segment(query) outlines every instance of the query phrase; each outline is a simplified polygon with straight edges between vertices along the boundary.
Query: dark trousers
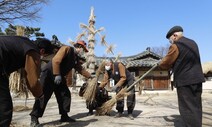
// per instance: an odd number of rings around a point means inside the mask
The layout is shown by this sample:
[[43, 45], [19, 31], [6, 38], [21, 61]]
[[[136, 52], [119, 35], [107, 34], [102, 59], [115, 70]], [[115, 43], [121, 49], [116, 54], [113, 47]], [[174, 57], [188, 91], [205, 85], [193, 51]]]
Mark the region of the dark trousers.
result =
[[9, 80], [7, 76], [5, 75], [0, 75], [0, 127], [9, 127], [12, 119], [13, 108], [12, 99], [10, 94], [9, 85]]
[[56, 97], [59, 109], [59, 113], [61, 114], [65, 114], [69, 112], [70, 110], [71, 99], [71, 95], [70, 91], [67, 86], [65, 80], [63, 80], [61, 84], [58, 85], [54, 84], [54, 78], [50, 72], [51, 71], [47, 71], [49, 70], [42, 72], [40, 80], [42, 85], [43, 85], [44, 95], [44, 107], [42, 108], [41, 109], [39, 100], [36, 100], [34, 104], [32, 112], [29, 114], [38, 118], [38, 117], [42, 117], [45, 110], [47, 104], [53, 93], [53, 91]]
[[200, 84], [194, 84], [177, 88], [178, 99], [179, 111], [182, 118], [186, 126], [187, 127], [201, 127], [202, 125], [202, 102], [201, 98], [202, 92], [202, 83], [198, 83]]
[[[135, 106], [135, 87], [132, 87], [129, 92], [130, 92], [130, 95], [127, 96], [127, 106], [128, 114], [132, 114]], [[117, 101], [116, 108], [118, 111], [118, 112], [122, 113], [124, 110], [124, 98], [122, 99]], [[132, 81], [128, 82], [127, 86], [131, 86], [129, 85], [133, 84], [134, 80], [130, 80]], [[122, 88], [123, 87], [118, 87], [116, 91], [117, 94]]]

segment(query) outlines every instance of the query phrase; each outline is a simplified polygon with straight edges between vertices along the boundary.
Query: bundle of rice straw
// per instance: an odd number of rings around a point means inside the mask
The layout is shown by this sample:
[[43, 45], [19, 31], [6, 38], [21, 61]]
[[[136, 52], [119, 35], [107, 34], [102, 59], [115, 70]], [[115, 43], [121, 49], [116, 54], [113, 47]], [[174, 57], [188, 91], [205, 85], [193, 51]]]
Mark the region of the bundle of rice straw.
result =
[[96, 110], [96, 114], [99, 115], [104, 115], [110, 113], [110, 112], [115, 104], [116, 104], [116, 102], [124, 97], [129, 95], [129, 93], [128, 93], [131, 88], [135, 85], [147, 75], [159, 65], [155, 64], [153, 67], [144, 74], [137, 80], [131, 85], [127, 88], [126, 87], [124, 88], [115, 95], [117, 96], [113, 96], [112, 99], [111, 99], [103, 104], [103, 105]]
[[83, 95], [83, 96], [87, 102], [88, 101], [90, 103], [91, 103], [95, 100], [97, 85], [97, 78], [96, 77], [94, 78], [93, 79], [88, 81], [88, 84]]
[[116, 103], [117, 101], [123, 99], [124, 97], [129, 95], [127, 92], [127, 88], [126, 87], [122, 89], [120, 90], [122, 91], [120, 91], [108, 101], [104, 103], [101, 107], [97, 108], [96, 113], [96, 115], [102, 115], [109, 114], [112, 109], [112, 108]]

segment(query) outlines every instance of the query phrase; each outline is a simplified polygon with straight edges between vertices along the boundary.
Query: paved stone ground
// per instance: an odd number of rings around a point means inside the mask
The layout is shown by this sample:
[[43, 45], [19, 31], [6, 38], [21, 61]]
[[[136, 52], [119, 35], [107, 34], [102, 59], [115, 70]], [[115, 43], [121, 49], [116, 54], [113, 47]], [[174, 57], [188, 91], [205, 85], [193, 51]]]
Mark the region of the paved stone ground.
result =
[[[58, 113], [58, 109], [55, 97], [52, 97], [48, 104], [45, 112], [43, 117], [39, 119], [39, 120], [43, 127], [102, 127], [141, 127], [139, 126], [146, 127], [183, 127], [183, 123], [180, 117], [178, 109], [177, 98], [176, 91], [165, 90], [167, 91], [143, 91], [142, 95], [136, 95], [136, 104], [134, 114], [135, 119], [131, 120], [126, 117], [127, 116], [125, 107], [125, 113], [123, 117], [119, 118], [114, 118], [115, 112], [115, 108], [114, 106], [110, 116], [96, 116], [94, 115], [90, 116], [86, 116], [88, 111], [86, 108], [84, 99], [78, 96], [78, 93], [72, 92], [72, 97], [71, 110], [69, 114], [78, 121], [74, 123], [63, 123], [59, 122], [60, 116]], [[211, 102], [212, 95], [212, 91], [204, 90], [202, 95], [203, 109], [203, 127], [212, 127], [212, 100]], [[32, 98], [27, 101], [27, 106], [29, 110], [18, 111], [14, 111], [12, 123], [11, 127], [28, 127], [30, 123], [30, 117], [28, 114], [30, 113], [32, 105], [35, 102]], [[24, 99], [14, 98], [13, 103], [16, 110], [20, 106], [24, 107], [25, 103]]]

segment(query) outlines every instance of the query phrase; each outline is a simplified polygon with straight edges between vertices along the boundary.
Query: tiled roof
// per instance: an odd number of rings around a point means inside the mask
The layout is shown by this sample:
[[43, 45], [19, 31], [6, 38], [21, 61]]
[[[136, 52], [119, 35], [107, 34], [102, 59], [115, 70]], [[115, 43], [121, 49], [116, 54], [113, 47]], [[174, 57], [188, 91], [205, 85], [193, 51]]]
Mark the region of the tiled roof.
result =
[[[161, 59], [162, 57], [157, 54], [154, 53], [148, 50], [145, 51], [136, 55], [125, 57], [120, 57], [118, 61], [122, 62], [123, 64], [127, 66], [127, 68], [134, 67], [151, 67]], [[105, 59], [105, 57], [95, 57], [97, 58], [96, 61], [97, 59], [96, 63], [98, 66], [101, 62], [101, 61]], [[114, 60], [116, 58], [114, 57], [109, 57]]]
[[129, 61], [134, 60], [145, 58], [150, 56], [156, 59], [161, 59], [162, 57], [157, 54], [147, 50], [145, 51], [143, 51], [143, 52], [136, 55], [130, 56], [128, 58]]
[[145, 59], [137, 60], [127, 61], [123, 61], [123, 63], [128, 67], [126, 68], [135, 67], [151, 67], [156, 63], [159, 61], [151, 58], [147, 58]]

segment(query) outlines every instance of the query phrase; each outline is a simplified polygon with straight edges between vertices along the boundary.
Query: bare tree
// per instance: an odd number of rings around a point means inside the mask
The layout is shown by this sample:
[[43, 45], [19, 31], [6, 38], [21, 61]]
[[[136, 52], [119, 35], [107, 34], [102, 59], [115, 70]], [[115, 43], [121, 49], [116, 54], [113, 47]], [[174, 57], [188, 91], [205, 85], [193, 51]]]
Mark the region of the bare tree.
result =
[[166, 46], [157, 47], [153, 47], [152, 46], [151, 51], [163, 57], [168, 53], [168, 50], [170, 45], [168, 43]]
[[40, 5], [46, 4], [50, 1], [48, 0], [1, 0], [0, 3], [0, 23], [6, 23], [11, 24], [15, 21], [17, 20], [26, 21], [32, 21], [36, 20], [40, 18], [38, 12], [41, 10], [42, 6]]

